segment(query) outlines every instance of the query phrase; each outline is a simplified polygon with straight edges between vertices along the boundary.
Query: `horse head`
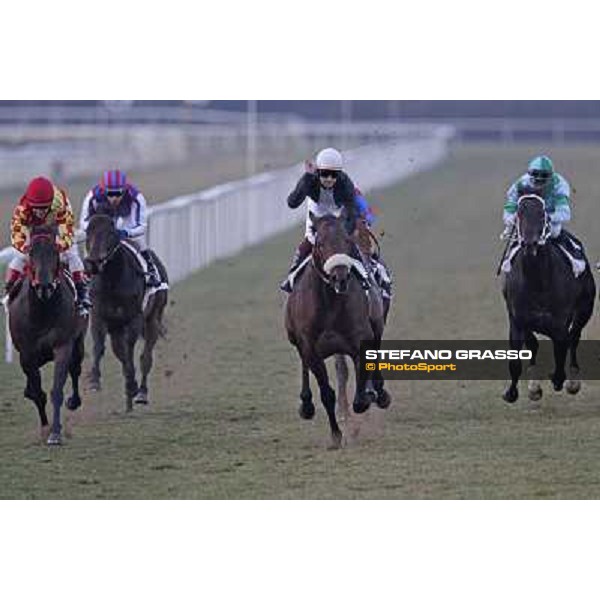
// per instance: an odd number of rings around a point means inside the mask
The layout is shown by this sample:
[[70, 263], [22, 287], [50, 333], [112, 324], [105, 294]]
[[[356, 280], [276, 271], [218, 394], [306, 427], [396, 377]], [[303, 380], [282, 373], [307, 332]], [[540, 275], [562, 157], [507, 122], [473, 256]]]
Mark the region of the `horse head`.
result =
[[337, 294], [347, 293], [351, 268], [353, 263], [351, 256], [352, 248], [352, 242], [344, 226], [344, 219], [331, 215], [318, 218], [311, 214], [310, 218], [315, 236], [315, 242], [312, 255], [315, 266], [323, 278], [332, 286]]
[[99, 213], [91, 217], [86, 233], [86, 244], [87, 256], [84, 261], [85, 267], [87, 272], [93, 274], [97, 274], [101, 272], [106, 264], [118, 248], [120, 243], [120, 239], [112, 218], [109, 214], [103, 213]]
[[534, 256], [537, 255], [538, 248], [545, 243], [550, 234], [550, 225], [543, 198], [534, 194], [528, 194], [519, 198], [518, 203], [516, 222], [518, 240], [520, 245], [526, 253]]
[[60, 264], [59, 251], [56, 242], [57, 226], [40, 226], [32, 228], [29, 253], [29, 274], [31, 285], [39, 299], [43, 301], [47, 301], [51, 298], [58, 287], [59, 282]]

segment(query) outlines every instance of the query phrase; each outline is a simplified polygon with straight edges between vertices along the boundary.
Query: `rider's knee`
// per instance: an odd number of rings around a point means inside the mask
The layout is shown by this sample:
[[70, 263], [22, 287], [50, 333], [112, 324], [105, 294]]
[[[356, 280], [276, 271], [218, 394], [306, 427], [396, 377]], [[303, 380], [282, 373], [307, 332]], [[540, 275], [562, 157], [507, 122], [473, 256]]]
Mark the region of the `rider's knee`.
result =
[[14, 256], [9, 263], [8, 268], [14, 271], [18, 272], [23, 273], [26, 267], [28, 261], [28, 257], [24, 254], [20, 252], [16, 252]]

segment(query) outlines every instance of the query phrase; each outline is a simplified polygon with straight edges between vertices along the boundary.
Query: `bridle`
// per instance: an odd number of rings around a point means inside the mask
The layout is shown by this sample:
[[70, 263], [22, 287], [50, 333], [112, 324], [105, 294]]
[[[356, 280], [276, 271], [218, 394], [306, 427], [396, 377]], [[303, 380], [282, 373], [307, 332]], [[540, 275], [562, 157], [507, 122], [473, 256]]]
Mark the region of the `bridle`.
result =
[[[100, 260], [96, 261], [92, 261], [95, 265], [98, 270], [99, 274], [105, 267], [114, 257], [122, 245], [120, 241], [118, 241], [109, 251], [105, 257]], [[88, 255], [88, 260], [90, 260], [89, 257]]]
[[315, 241], [312, 252], [312, 262], [316, 272], [323, 282], [334, 290], [336, 294], [343, 295], [348, 292], [336, 289], [335, 283], [331, 278], [330, 272], [337, 266], [344, 266], [348, 267], [350, 277], [352, 273], [352, 260], [350, 256], [344, 253], [337, 253], [324, 260], [319, 249], [318, 242], [318, 235], [315, 231]]
[[[31, 250], [36, 242], [47, 242], [54, 245], [56, 247], [54, 243], [55, 235], [54, 233], [47, 233], [35, 233], [31, 238], [29, 257], [29, 275], [31, 283], [33, 289], [37, 291], [41, 285], [37, 277], [36, 270], [31, 259]], [[58, 258], [58, 267], [55, 272], [52, 282], [50, 283], [51, 295], [53, 295], [58, 287], [60, 282], [60, 272], [61, 268], [60, 261]]]
[[549, 218], [546, 209], [546, 204], [543, 198], [535, 194], [529, 194], [522, 196], [518, 199], [517, 212], [516, 227], [517, 239], [520, 246], [523, 246], [523, 237], [521, 231], [521, 221], [519, 211], [522, 202], [527, 199], [534, 199], [540, 203], [544, 216], [544, 222], [540, 238], [537, 242], [538, 245], [544, 245], [550, 236], [551, 231]]

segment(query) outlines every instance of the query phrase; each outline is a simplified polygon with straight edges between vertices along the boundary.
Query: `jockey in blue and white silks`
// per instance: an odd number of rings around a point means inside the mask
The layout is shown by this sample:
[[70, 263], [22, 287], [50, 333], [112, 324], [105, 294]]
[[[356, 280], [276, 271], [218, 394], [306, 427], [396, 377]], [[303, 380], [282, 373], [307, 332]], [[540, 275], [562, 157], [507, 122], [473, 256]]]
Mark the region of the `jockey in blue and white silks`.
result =
[[148, 266], [148, 284], [155, 287], [160, 285], [160, 277], [146, 242], [147, 214], [147, 205], [143, 194], [127, 181], [126, 174], [119, 170], [111, 170], [104, 173], [99, 184], [92, 188], [84, 198], [80, 219], [80, 228], [86, 232], [91, 217], [100, 211], [112, 217], [121, 239], [126, 239], [140, 251]]
[[375, 279], [382, 291], [384, 298], [391, 298], [393, 281], [391, 273], [379, 253], [379, 248], [377, 244], [373, 248], [374, 235], [371, 230], [376, 220], [376, 216], [367, 199], [357, 187], [355, 190], [355, 203], [357, 215], [357, 224], [356, 233], [360, 250], [367, 255], [368, 260], [370, 261], [373, 274]]

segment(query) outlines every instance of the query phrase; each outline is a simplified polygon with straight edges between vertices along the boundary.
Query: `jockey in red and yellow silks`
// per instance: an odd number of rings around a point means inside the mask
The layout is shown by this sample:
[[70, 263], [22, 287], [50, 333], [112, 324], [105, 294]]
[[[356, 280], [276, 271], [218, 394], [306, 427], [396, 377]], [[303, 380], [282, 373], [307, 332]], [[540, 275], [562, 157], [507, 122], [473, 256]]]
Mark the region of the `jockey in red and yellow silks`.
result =
[[43, 177], [37, 177], [31, 181], [13, 212], [11, 223], [11, 243], [17, 254], [9, 264], [6, 277], [6, 291], [8, 295], [17, 281], [23, 277], [27, 263], [32, 228], [38, 226], [57, 226], [56, 244], [61, 256], [61, 260], [68, 264], [77, 290], [77, 307], [83, 315], [91, 305], [84, 276], [84, 267], [74, 242], [74, 213], [67, 195], [65, 191], [53, 185], [51, 181]]

